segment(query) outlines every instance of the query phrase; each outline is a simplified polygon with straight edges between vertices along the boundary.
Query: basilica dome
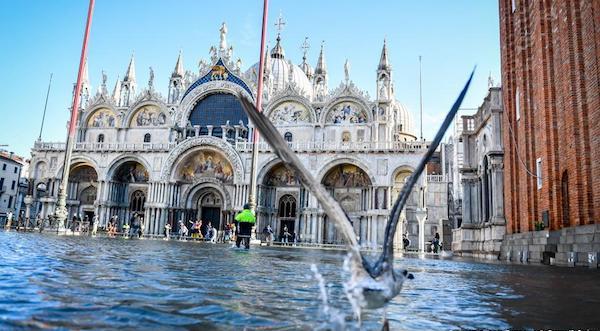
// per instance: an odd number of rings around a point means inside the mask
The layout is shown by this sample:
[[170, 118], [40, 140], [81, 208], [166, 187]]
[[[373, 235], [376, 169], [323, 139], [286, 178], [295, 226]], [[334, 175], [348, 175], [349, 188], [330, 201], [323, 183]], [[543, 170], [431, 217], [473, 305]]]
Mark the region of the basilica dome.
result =
[[[284, 50], [280, 42], [280, 37], [278, 37], [276, 45], [271, 49], [270, 54], [266, 56], [265, 63], [266, 69], [265, 74], [268, 80], [267, 81], [269, 92], [272, 95], [278, 91], [285, 89], [291, 83], [295, 85], [300, 93], [310, 98], [312, 97], [312, 84], [301, 67], [292, 63], [291, 60], [286, 60]], [[259, 63], [255, 63], [246, 71], [244, 76], [255, 84], [257, 81]]]
[[414, 135], [412, 124], [412, 120], [411, 115], [406, 106], [396, 100], [393, 104], [392, 112], [397, 131], [403, 133]]

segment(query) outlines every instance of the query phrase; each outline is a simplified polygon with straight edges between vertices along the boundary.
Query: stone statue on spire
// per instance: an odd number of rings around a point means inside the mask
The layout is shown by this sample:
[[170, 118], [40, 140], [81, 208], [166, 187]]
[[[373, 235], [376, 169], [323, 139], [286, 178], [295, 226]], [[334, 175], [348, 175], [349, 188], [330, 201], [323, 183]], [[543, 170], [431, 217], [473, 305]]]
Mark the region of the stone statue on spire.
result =
[[152, 67], [149, 67], [149, 81], [148, 85], [150, 90], [154, 89], [153, 88], [154, 75], [154, 71], [153, 71]]
[[102, 83], [101, 88], [102, 86], [102, 92], [108, 91], [107, 90], [106, 85], [107, 79], [107, 75], [105, 71], [103, 69], [102, 71]]
[[220, 31], [220, 50], [221, 52], [225, 52], [227, 49], [227, 42], [226, 37], [228, 30], [225, 22], [223, 22], [221, 27], [219, 31]]
[[347, 85], [349, 83], [350, 79], [349, 74], [350, 68], [350, 64], [348, 59], [346, 59], [344, 66], [345, 80]]

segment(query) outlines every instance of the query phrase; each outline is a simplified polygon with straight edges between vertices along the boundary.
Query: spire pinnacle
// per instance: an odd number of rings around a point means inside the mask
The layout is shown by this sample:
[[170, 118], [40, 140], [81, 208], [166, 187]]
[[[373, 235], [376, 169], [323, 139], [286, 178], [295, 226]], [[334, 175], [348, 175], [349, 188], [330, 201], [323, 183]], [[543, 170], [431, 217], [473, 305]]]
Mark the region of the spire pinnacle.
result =
[[135, 63], [134, 54], [133, 52], [128, 67], [128, 68], [124, 78], [124, 81], [134, 81], [136, 80], [135, 69]]
[[389, 64], [387, 46], [386, 40], [384, 37], [384, 41], [382, 50], [380, 60], [378, 67], [378, 70], [383, 70], [390, 71], [391, 69], [391, 65]]
[[322, 74], [326, 74], [327, 70], [325, 60], [324, 49], [324, 45], [325, 41], [322, 41], [321, 46], [321, 48], [318, 60], [317, 65], [315, 69], [315, 75]]
[[121, 82], [118, 75], [116, 81], [113, 91], [112, 96], [114, 101], [118, 104], [120, 98]]
[[180, 50], [176, 63], [174, 70], [172, 74], [172, 77], [183, 77], [184, 73], [182, 51]]

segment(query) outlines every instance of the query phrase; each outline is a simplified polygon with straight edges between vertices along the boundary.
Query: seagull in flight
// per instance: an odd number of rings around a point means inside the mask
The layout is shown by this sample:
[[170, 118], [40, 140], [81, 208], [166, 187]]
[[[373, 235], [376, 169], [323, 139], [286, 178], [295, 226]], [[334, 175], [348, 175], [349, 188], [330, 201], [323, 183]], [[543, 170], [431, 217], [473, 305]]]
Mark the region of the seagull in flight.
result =
[[394, 238], [400, 215], [412, 189], [423, 172], [427, 163], [437, 148], [456, 114], [466, 94], [476, 69], [473, 69], [465, 85], [447, 115], [424, 156], [414, 171], [407, 180], [393, 206], [385, 229], [383, 251], [379, 257], [372, 261], [360, 251], [360, 246], [349, 218], [339, 204], [313, 176], [304, 166], [296, 155], [289, 147], [278, 130], [263, 113], [258, 111], [253, 102], [243, 95], [238, 96], [245, 111], [262, 136], [269, 144], [274, 152], [288, 168], [294, 171], [302, 183], [314, 195], [329, 218], [335, 225], [347, 244], [349, 252], [349, 264], [350, 275], [349, 284], [346, 290], [349, 296], [356, 300], [361, 308], [373, 309], [383, 307], [399, 293], [405, 280], [415, 278], [406, 269], [395, 270], [393, 265], [394, 253]]

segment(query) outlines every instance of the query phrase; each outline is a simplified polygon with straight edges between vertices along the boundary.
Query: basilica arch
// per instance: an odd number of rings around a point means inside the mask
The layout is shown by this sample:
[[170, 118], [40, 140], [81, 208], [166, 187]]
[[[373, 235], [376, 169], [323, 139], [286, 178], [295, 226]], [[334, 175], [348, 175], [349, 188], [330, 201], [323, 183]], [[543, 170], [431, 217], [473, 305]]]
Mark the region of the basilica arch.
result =
[[[371, 200], [373, 189], [373, 180], [364, 169], [352, 163], [338, 162], [329, 167], [321, 179], [321, 182], [342, 208], [347, 214], [353, 224], [356, 234], [361, 238], [366, 237], [366, 221], [363, 225], [363, 220], [365, 221], [366, 211], [371, 208]], [[322, 226], [323, 243], [342, 244], [342, 238], [338, 234], [334, 224], [329, 221], [325, 215]]]
[[244, 173], [243, 163], [240, 156], [234, 148], [223, 140], [215, 137], [207, 136], [201, 136], [190, 138], [179, 144], [170, 152], [162, 167], [160, 178], [163, 181], [176, 181], [177, 177], [176, 168], [182, 160], [192, 153], [199, 150], [204, 149], [214, 151], [223, 156], [231, 164], [232, 170], [232, 178], [231, 180], [233, 184], [239, 184], [243, 181]]
[[307, 193], [294, 172], [286, 167], [279, 159], [274, 158], [263, 167], [257, 181], [259, 183], [258, 192], [258, 218], [259, 222], [258, 227], [259, 231], [263, 229], [266, 225], [271, 225], [277, 240], [280, 240], [283, 233], [284, 226], [287, 226], [289, 233], [296, 233], [307, 232], [302, 226], [306, 227], [306, 222], [301, 224], [303, 208], [307, 206]]
[[[254, 101], [254, 96], [243, 85], [225, 80], [215, 80], [211, 81], [206, 81], [191, 87], [186, 93], [180, 104], [179, 110], [176, 116], [176, 122], [181, 127], [186, 127], [191, 114], [197, 104], [209, 95], [218, 93], [229, 94], [235, 96], [242, 94], [249, 99]], [[231, 123], [232, 125], [238, 123]]]
[[172, 122], [168, 113], [166, 105], [157, 100], [144, 100], [133, 106], [131, 111], [127, 113], [124, 119], [123, 125], [130, 128], [141, 127], [155, 127], [168, 126]]
[[323, 109], [320, 119], [320, 123], [324, 125], [327, 124], [337, 124], [335, 120], [336, 116], [341, 114], [346, 116], [340, 117], [342, 121], [341, 123], [355, 124], [360, 123], [369, 123], [373, 121], [372, 113], [368, 104], [360, 98], [353, 96], [341, 96], [331, 100]]
[[91, 221], [96, 212], [98, 196], [98, 173], [91, 163], [74, 160], [70, 168], [69, 181], [67, 185], [67, 209], [68, 211], [67, 228], [75, 225], [72, 221], [73, 217], [78, 217], [83, 220]]
[[128, 156], [118, 159], [112, 162], [108, 169], [106, 178], [107, 196], [106, 198], [109, 216], [118, 216], [118, 225], [130, 224], [130, 219], [137, 214], [140, 218], [144, 216], [146, 202], [148, 197], [148, 190], [150, 178], [147, 162], [142, 158], [135, 156]]

